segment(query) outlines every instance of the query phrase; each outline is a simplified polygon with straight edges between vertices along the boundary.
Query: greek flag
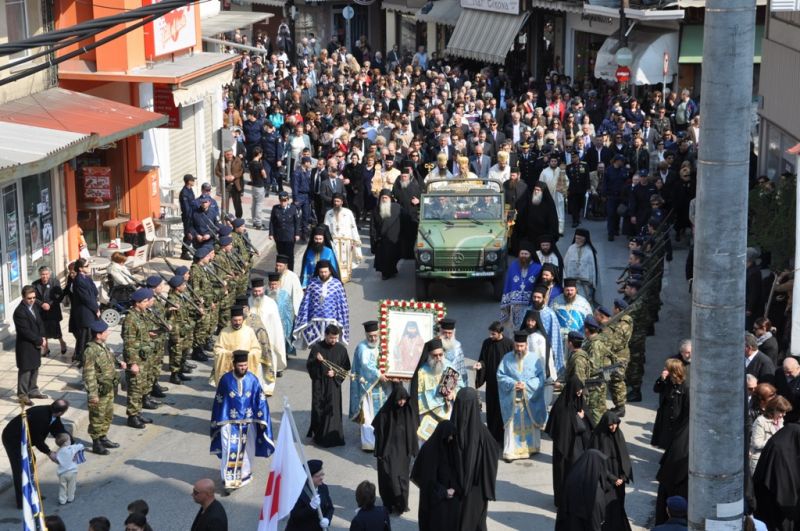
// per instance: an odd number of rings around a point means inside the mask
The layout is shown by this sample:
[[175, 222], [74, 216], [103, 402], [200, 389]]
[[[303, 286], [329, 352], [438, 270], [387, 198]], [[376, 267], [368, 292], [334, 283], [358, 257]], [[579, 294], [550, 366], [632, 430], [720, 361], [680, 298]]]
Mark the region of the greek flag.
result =
[[33, 462], [29, 444], [27, 419], [23, 412], [22, 419], [23, 426], [21, 444], [22, 483], [23, 513], [23, 531], [45, 531], [44, 516], [41, 505], [41, 500], [35, 478]]

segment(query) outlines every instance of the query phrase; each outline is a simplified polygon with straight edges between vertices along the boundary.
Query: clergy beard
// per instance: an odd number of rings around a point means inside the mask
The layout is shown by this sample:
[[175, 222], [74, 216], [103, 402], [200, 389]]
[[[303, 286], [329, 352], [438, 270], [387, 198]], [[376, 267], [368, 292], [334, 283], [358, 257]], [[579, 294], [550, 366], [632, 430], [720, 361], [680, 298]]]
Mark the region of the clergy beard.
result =
[[373, 349], [377, 347], [378, 346], [378, 342], [377, 341], [373, 342], [367, 341], [366, 343], [369, 348]]
[[434, 373], [437, 374], [441, 373], [443, 370], [443, 361], [440, 359], [436, 359], [430, 358], [428, 361], [429, 366], [433, 369]]
[[448, 351], [452, 350], [455, 345], [455, 340], [451, 339], [443, 339], [442, 337], [441, 341], [443, 346], [444, 351]]
[[278, 292], [278, 290], [269, 290], [267, 293], [267, 295], [273, 298], [277, 296]]
[[541, 204], [543, 195], [542, 192], [538, 192], [534, 191], [532, 195], [532, 197], [531, 201], [533, 205], [537, 205]]
[[406, 181], [401, 180], [400, 183], [401, 188], [404, 189], [408, 188], [409, 184], [410, 184], [410, 180]]
[[545, 256], [549, 256], [551, 255], [553, 251], [551, 247], [550, 249], [546, 251], [544, 250], [540, 250], [541, 253]]
[[542, 310], [544, 306], [544, 301], [543, 301], [540, 303], [533, 302], [532, 304], [536, 310]]
[[231, 328], [234, 330], [238, 330], [242, 328], [242, 324], [234, 325], [236, 324], [231, 323]]
[[391, 202], [385, 202], [381, 201], [379, 205], [379, 215], [381, 219], [386, 219], [390, 217], [391, 213]]
[[322, 249], [324, 245], [324, 243], [311, 242], [311, 248], [315, 253], [319, 253]]
[[338, 216], [341, 211], [341, 208], [343, 207], [333, 207], [334, 215], [338, 217]]

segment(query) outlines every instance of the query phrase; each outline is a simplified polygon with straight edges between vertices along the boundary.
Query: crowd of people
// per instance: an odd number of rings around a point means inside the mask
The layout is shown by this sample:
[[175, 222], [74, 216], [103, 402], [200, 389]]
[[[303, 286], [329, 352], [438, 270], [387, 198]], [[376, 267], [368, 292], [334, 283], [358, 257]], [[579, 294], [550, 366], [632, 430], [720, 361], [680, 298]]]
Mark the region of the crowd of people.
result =
[[[52, 338], [66, 351], [59, 327], [61, 299], [70, 297], [70, 330], [77, 337], [74, 358], [83, 368], [93, 452], [103, 456], [120, 445], [107, 438], [120, 369], [125, 370], [127, 427], [143, 430], [151, 420], [142, 411], [157, 408], [166, 390], [158, 381], [167, 355], [170, 383], [181, 386], [198, 363], [213, 360], [212, 451], [219, 456], [223, 489], [236, 490], [252, 480], [253, 459], [275, 452], [268, 401], [291, 356], [306, 350], [311, 393], [309, 439], [322, 448], [345, 445], [342, 386], [350, 383], [348, 417], [360, 425], [360, 447], [376, 456], [377, 489], [384, 504], [376, 507], [375, 485], [366, 481], [355, 491], [360, 511], [351, 529], [385, 529], [391, 514], [407, 512], [410, 482], [420, 488], [419, 528], [485, 529], [489, 502], [496, 499], [497, 461], [527, 459], [540, 452], [542, 431], [553, 441], [552, 466], [556, 530], [629, 530], [624, 491], [635, 477], [622, 427], [627, 402], [641, 402], [647, 338], [656, 332], [665, 263], [672, 261], [672, 243], [690, 238], [700, 129], [699, 109], [689, 92], [631, 91], [593, 79], [573, 80], [553, 70], [539, 81], [502, 68], [435, 60], [421, 49], [412, 56], [372, 51], [362, 38], [350, 52], [334, 39], [323, 48], [310, 36], [294, 45], [285, 34], [273, 45], [261, 34], [252, 43], [264, 53], [242, 52], [221, 103], [224, 123], [234, 137], [216, 165], [218, 205], [207, 182], [195, 198], [193, 175], [186, 175], [179, 199], [184, 228], [183, 255], [192, 267], [170, 265], [173, 275], [133, 279], [121, 263], [109, 270], [109, 291], [127, 284], [131, 306], [122, 325], [123, 353], [120, 359], [107, 348], [108, 328], [99, 318], [98, 292], [83, 259], [73, 263], [65, 290], [43, 269], [40, 284], [23, 288], [23, 301], [15, 314], [20, 401], [47, 398], [37, 388], [37, 370]], [[469, 367], [452, 318], [439, 320], [434, 338], [426, 342], [410, 333], [421, 353], [409, 381], [389, 377], [382, 371], [379, 322], [366, 321], [361, 342], [352, 332], [345, 285], [363, 259], [360, 230], [368, 229], [374, 268], [386, 279], [396, 276], [398, 260], [413, 259], [422, 195], [430, 183], [454, 178], [487, 178], [499, 182], [512, 223], [508, 268], [496, 321], [466, 325], [489, 327], [476, 364]], [[794, 357], [782, 358], [770, 322], [747, 309], [753, 333], [744, 338], [749, 398], [746, 420], [755, 513], [775, 529], [796, 517], [778, 500], [793, 477], [779, 465], [796, 453], [793, 427], [781, 428], [784, 416], [800, 410], [800, 366]], [[691, 341], [684, 340], [652, 387], [660, 399], [650, 444], [663, 450], [655, 524], [685, 528], [688, 476], [688, 426]], [[308, 462], [314, 488], [303, 490], [286, 529], [315, 529], [328, 527], [334, 512], [320, 461]], [[630, 254], [617, 279], [601, 269], [586, 220], [604, 220], [607, 240], [625, 236]], [[247, 236], [247, 226], [268, 230], [277, 250], [276, 267], [264, 277], [250, 273], [259, 256]], [[201, 522], [220, 518], [212, 481], [202, 480], [193, 491]], [[38, 448], [54, 458], [43, 438], [65, 432], [59, 421], [42, 427]], [[64, 466], [65, 501], [74, 496], [74, 468]], [[619, 297], [603, 302], [600, 285], [615, 284]], [[241, 202], [249, 184], [253, 201], [248, 223]], [[28, 409], [49, 408], [56, 418], [67, 408], [61, 401]], [[266, 196], [279, 197], [268, 218], [263, 217]], [[485, 386], [486, 423], [476, 389]], [[79, 452], [70, 438], [61, 437], [62, 449]], [[21, 498], [18, 467], [14, 474], [18, 506]], [[295, 265], [296, 243], [308, 245]], [[139, 515], [132, 511], [132, 525], [144, 528]], [[208, 523], [191, 529], [225, 529]]]

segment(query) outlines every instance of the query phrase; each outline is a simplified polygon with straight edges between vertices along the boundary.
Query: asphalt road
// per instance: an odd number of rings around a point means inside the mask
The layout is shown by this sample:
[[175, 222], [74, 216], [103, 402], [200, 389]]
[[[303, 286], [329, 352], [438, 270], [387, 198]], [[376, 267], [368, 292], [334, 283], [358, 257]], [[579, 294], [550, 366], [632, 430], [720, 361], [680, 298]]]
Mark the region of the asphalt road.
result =
[[[124, 396], [117, 399], [115, 422], [109, 437], [124, 445], [105, 458], [87, 452], [87, 462], [80, 467], [76, 501], [60, 508], [57, 504], [57, 479], [51, 462], [39, 467], [46, 514], [60, 514], [70, 530], [83, 530], [92, 516], [105, 515], [112, 521], [113, 529], [121, 529], [129, 502], [142, 497], [150, 504], [150, 523], [155, 530], [188, 530], [198, 508], [191, 499], [192, 482], [208, 476], [219, 484], [219, 460], [209, 453], [209, 418], [213, 390], [207, 383], [209, 365], [202, 366], [188, 385], [171, 387], [164, 405], [150, 416], [156, 421], [144, 431], [124, 427]], [[682, 273], [686, 250], [679, 247], [664, 283], [664, 304], [656, 336], [648, 339], [648, 362], [644, 388], [645, 402], [629, 406], [622, 427], [633, 458], [635, 482], [628, 487], [626, 507], [635, 529], [650, 529], [657, 485], [654, 478], [661, 452], [648, 445], [657, 398], [648, 388], [662, 368], [663, 360], [676, 350], [678, 340], [689, 333], [689, 299]], [[532, 459], [510, 463], [500, 462], [497, 486], [497, 500], [489, 505], [489, 528], [493, 530], [519, 529], [548, 530], [554, 527], [555, 510], [552, 504], [551, 443], [544, 437], [542, 452]], [[347, 446], [330, 451], [306, 444], [306, 457], [322, 459], [336, 511], [332, 524], [333, 529], [347, 529], [355, 511], [354, 489], [365, 478], [377, 483], [374, 457], [360, 450], [357, 425], [345, 419]], [[498, 317], [498, 304], [492, 300], [489, 282], [435, 286], [431, 296], [446, 303], [448, 315], [458, 321], [456, 332], [469, 359], [474, 362], [489, 323]], [[347, 288], [351, 312], [351, 354], [356, 342], [364, 338], [360, 322], [376, 318], [378, 301], [385, 298], [410, 298], [414, 296], [413, 263], [402, 261], [399, 276], [384, 282], [371, 267], [371, 257], [357, 270]], [[277, 439], [283, 396], [291, 402], [300, 434], [304, 435], [309, 419], [310, 388], [303, 355], [289, 360], [289, 368], [278, 382], [275, 396], [270, 401], [274, 434]], [[221, 500], [228, 513], [230, 530], [256, 529], [269, 467], [269, 459], [256, 459], [254, 482]], [[604, 223], [590, 221], [583, 226], [591, 228], [603, 272], [602, 297], [609, 306], [614, 296], [613, 281], [620, 273], [628, 252], [622, 238], [613, 243], [604, 240]], [[13, 490], [4, 492], [0, 504], [0, 530], [19, 528], [20, 512], [14, 509]], [[410, 512], [391, 521], [394, 530], [417, 530], [418, 489], [411, 485]], [[259, 267], [266, 271], [274, 262], [274, 256], [267, 256]], [[571, 229], [559, 245], [563, 255], [571, 238]], [[343, 403], [348, 405], [348, 394], [345, 390]], [[78, 438], [88, 439], [85, 433], [77, 433]]]

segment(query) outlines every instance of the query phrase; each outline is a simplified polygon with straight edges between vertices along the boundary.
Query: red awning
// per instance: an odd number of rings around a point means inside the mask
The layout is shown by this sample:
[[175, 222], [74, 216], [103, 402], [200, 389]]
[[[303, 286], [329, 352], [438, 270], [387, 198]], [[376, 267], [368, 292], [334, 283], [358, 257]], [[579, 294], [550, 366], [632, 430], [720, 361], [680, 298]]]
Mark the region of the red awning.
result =
[[89, 95], [60, 88], [53, 88], [29, 96], [14, 100], [0, 106], [0, 121], [58, 130], [97, 135], [98, 145], [107, 144], [167, 123], [166, 116], [121, 103]]

